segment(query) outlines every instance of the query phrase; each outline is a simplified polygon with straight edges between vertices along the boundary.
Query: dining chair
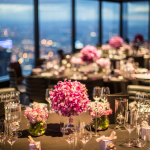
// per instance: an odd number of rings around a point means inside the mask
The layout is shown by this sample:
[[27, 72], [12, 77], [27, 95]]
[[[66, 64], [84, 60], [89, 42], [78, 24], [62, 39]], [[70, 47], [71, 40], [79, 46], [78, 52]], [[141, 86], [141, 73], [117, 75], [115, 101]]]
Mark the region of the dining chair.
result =
[[129, 100], [130, 102], [135, 100], [135, 96], [136, 92], [144, 92], [148, 93], [150, 99], [150, 93], [149, 95], [150, 91], [150, 86], [136, 85], [128, 85], [127, 87], [127, 91], [129, 96]]
[[26, 82], [26, 93], [28, 97], [31, 101], [34, 101], [42, 103], [47, 103], [45, 99], [45, 97], [46, 89], [48, 88], [48, 84], [47, 79], [40, 77], [29, 76], [25, 78]]
[[21, 66], [19, 63], [20, 62], [12, 62], [14, 63], [10, 63], [8, 67], [8, 69], [14, 69], [16, 74], [17, 82], [19, 84], [23, 84], [24, 76], [23, 78]]
[[14, 88], [21, 93], [25, 93], [26, 91], [25, 85], [23, 84], [19, 84], [17, 80], [17, 75], [14, 69], [8, 68], [7, 69], [7, 70], [10, 80], [9, 79], [10, 85], [8, 86]]

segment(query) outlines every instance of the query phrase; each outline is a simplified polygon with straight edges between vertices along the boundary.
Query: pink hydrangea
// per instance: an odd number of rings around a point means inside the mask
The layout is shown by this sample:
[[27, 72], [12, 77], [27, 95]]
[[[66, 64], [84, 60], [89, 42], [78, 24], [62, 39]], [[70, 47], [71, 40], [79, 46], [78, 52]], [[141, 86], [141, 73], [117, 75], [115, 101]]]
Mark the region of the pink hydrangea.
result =
[[[110, 107], [109, 103], [98, 103], [98, 109], [97, 114], [97, 118], [101, 118], [103, 115], [107, 116], [111, 114], [112, 114], [112, 109]], [[94, 120], [95, 116], [95, 103], [91, 103], [90, 107], [88, 108], [89, 112], [89, 113]]]
[[56, 110], [58, 111], [56, 112], [62, 112], [60, 113], [64, 116], [70, 117], [71, 115], [76, 116], [74, 115], [79, 115], [79, 113], [85, 112], [88, 107], [87, 105], [90, 101], [88, 97], [87, 91], [85, 85], [78, 82], [77, 81], [71, 82], [71, 80], [68, 81], [66, 80], [63, 81], [65, 82], [59, 81], [57, 85], [54, 86], [54, 90], [50, 92], [50, 97], [52, 101], [52, 108]]
[[123, 39], [122, 38], [118, 36], [119, 37], [116, 36], [114, 37], [112, 37], [109, 41], [110, 46], [115, 47], [113, 48], [118, 48], [122, 47], [123, 43]]
[[97, 48], [93, 46], [88, 45], [86, 46], [82, 49], [80, 53], [81, 53], [81, 58], [84, 62], [89, 63], [95, 62], [93, 61], [99, 58], [98, 49]]
[[48, 116], [48, 111], [45, 107], [41, 108], [33, 108], [33, 109], [29, 107], [27, 107], [24, 114], [25, 116], [29, 121], [30, 122], [33, 124], [37, 123], [38, 122], [45, 122], [47, 119], [49, 115]]
[[104, 51], [106, 51], [110, 50], [110, 45], [102, 45], [101, 49]]
[[73, 57], [72, 56], [70, 63], [79, 65], [83, 63], [82, 59], [81, 58]]
[[101, 58], [97, 60], [96, 59], [96, 63], [101, 67], [104, 67], [110, 65], [111, 62], [110, 62], [109, 58]]

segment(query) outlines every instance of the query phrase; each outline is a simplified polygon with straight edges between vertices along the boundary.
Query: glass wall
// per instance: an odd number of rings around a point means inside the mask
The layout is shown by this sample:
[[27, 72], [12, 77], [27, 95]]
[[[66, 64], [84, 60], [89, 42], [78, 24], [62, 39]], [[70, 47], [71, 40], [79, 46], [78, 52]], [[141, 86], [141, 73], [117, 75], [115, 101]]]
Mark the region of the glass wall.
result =
[[126, 39], [130, 39], [128, 40], [133, 41], [135, 36], [138, 34], [140, 34], [145, 38], [143, 39], [148, 40], [148, 36], [149, 22], [149, 2], [147, 1], [141, 1], [137, 2], [124, 2], [123, 5], [123, 38]]
[[72, 20], [71, 16], [72, 16], [71, 12], [72, 6], [71, 0], [47, 0], [39, 0], [39, 33], [40, 39], [39, 37], [40, 49], [40, 56], [41, 58], [45, 58], [46, 55], [52, 56], [53, 55], [57, 55], [57, 51], [61, 49], [66, 53], [71, 53], [72, 51], [71, 40], [72, 32], [71, 28], [72, 28], [71, 22]]
[[18, 61], [21, 65], [22, 66], [23, 74], [29, 74], [34, 65], [34, 35], [33, 31], [34, 27], [34, 10], [33, 0], [24, 0], [20, 1], [16, 0], [0, 0], [0, 76], [3, 76], [7, 74], [6, 68], [9, 63]]
[[113, 2], [109, 2], [103, 1], [102, 4], [102, 43], [104, 44], [108, 42], [111, 37], [115, 36], [119, 36], [120, 32], [119, 33], [120, 29], [120, 3]]
[[100, 16], [99, 9], [99, 1], [87, 0], [76, 0], [75, 6], [76, 26], [76, 38], [75, 47], [76, 49], [80, 49], [84, 46], [89, 44], [90, 45], [95, 45], [99, 43], [99, 14]]

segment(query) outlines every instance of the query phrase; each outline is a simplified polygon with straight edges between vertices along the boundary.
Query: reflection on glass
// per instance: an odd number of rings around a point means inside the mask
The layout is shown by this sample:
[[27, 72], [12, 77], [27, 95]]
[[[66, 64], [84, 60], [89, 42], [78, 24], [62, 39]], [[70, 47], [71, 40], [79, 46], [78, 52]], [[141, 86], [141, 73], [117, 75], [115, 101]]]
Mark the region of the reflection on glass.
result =
[[39, 33], [40, 37], [39, 41], [40, 45], [40, 56], [41, 58], [45, 58], [46, 56], [51, 57], [55, 55], [57, 55], [57, 51], [60, 49], [63, 49], [65, 53], [70, 53], [72, 52], [71, 41], [71, 1], [69, 0], [56, 0], [58, 1], [52, 0], [47, 1], [43, 0], [39, 0]]
[[21, 65], [23, 73], [24, 74], [30, 74], [32, 69], [34, 65], [34, 35], [33, 31], [34, 17], [33, 12], [34, 14], [33, 8], [34, 10], [33, 0], [20, 1], [12, 0], [6, 0], [8, 1], [1, 0], [0, 3], [0, 31], [0, 71], [1, 69], [0, 76], [8, 75], [6, 69], [9, 62], [16, 62], [18, 61]]
[[149, 22], [149, 2], [147, 1], [141, 1], [137, 2], [123, 2], [123, 37], [124, 39], [128, 39], [133, 42], [135, 35], [139, 34], [143, 35], [145, 40], [148, 40], [148, 36]]
[[80, 0], [76, 0], [75, 8], [76, 18], [76, 40], [75, 47], [76, 49], [80, 49], [84, 46], [88, 45], [94, 45], [98, 44], [99, 32], [99, 1], [90, 1]]
[[120, 5], [119, 3], [111, 2], [102, 1], [102, 43], [104, 44], [108, 42], [110, 38], [114, 36], [118, 36], [119, 34], [119, 30], [120, 30], [119, 26], [120, 18]]

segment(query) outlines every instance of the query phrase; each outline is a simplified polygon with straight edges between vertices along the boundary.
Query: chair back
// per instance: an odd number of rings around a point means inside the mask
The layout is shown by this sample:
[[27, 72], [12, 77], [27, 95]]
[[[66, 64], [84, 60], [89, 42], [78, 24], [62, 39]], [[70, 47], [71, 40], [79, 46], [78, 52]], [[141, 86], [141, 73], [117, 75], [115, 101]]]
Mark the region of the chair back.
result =
[[134, 85], [129, 85], [127, 86], [127, 90], [129, 97], [129, 101], [134, 101], [135, 100], [135, 96], [136, 92], [146, 92], [149, 96], [150, 98], [150, 86]]
[[46, 103], [45, 96], [46, 90], [48, 87], [48, 83], [46, 79], [44, 78], [40, 78], [32, 76], [29, 76], [25, 78], [26, 82], [26, 93], [30, 100], [43, 103]]
[[15, 63], [10, 63], [9, 66], [9, 68], [14, 69], [16, 73], [17, 77], [17, 78], [22, 77], [22, 72], [21, 67], [19, 63], [20, 62], [13, 62]]
[[10, 79], [9, 81], [10, 83], [9, 87], [16, 88], [14, 89], [18, 90], [17, 85], [17, 77], [16, 73], [14, 69], [9, 69], [11, 68], [7, 69], [8, 74]]

